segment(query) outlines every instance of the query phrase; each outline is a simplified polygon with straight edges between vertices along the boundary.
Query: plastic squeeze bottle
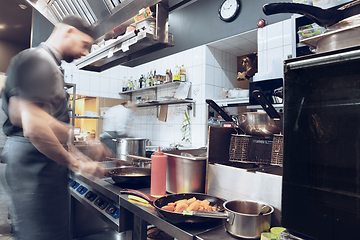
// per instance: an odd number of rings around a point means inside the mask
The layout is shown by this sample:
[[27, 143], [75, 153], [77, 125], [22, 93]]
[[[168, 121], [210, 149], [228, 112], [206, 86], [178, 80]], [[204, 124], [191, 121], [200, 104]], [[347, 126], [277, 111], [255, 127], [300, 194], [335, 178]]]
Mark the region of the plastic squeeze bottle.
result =
[[150, 195], [157, 197], [165, 196], [166, 192], [166, 176], [167, 160], [167, 156], [162, 152], [160, 152], [160, 146], [158, 152], [155, 152], [155, 154], [151, 156], [151, 178]]

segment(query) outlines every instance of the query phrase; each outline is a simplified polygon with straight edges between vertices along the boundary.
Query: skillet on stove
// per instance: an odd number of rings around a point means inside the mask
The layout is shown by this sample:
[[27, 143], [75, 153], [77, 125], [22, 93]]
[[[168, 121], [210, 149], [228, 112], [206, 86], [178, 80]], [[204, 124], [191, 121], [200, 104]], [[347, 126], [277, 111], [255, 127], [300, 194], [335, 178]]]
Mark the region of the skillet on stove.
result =
[[216, 221], [219, 221], [219, 219], [215, 218], [196, 216], [183, 215], [182, 213], [177, 213], [168, 211], [161, 209], [164, 206], [171, 202], [175, 202], [179, 200], [185, 199], [189, 199], [193, 197], [199, 200], [205, 200], [205, 199], [209, 201], [211, 206], [216, 205], [220, 213], [225, 210], [223, 205], [226, 200], [220, 198], [205, 194], [197, 193], [186, 193], [172, 194], [168, 195], [158, 198], [151, 196], [140, 191], [131, 189], [124, 189], [119, 192], [122, 194], [134, 195], [142, 198], [148, 201], [151, 205], [155, 207], [156, 210], [160, 217], [169, 222], [175, 224], [201, 224], [208, 223]]

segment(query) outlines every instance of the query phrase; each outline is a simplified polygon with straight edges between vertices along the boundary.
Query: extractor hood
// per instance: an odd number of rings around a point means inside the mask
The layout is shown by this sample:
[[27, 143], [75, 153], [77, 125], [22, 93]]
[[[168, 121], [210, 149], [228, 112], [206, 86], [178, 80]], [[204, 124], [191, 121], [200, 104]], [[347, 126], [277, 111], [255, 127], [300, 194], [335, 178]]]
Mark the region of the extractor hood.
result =
[[[155, 51], [175, 45], [171, 36], [168, 32], [168, 14], [192, 3], [198, 0], [26, 0], [29, 4], [43, 15], [48, 20], [55, 25], [66, 16], [71, 15], [77, 15], [89, 23], [94, 26], [96, 32], [95, 41], [97, 43], [107, 39], [108, 33], [116, 29], [116, 36], [112, 36], [111, 43], [91, 53], [74, 63], [81, 69], [100, 72], [114, 66], [125, 63]], [[137, 29], [132, 33], [125, 33], [127, 27], [134, 24], [134, 16], [138, 15], [140, 10], [149, 6], [153, 13], [153, 17], [156, 22], [156, 28], [154, 32], [149, 32], [146, 28]]]
[[167, 7], [169, 13], [180, 9], [188, 5], [197, 1], [198, 0], [24, 0], [39, 12], [54, 25], [60, 21], [67, 15], [78, 15], [96, 28], [97, 32], [96, 38], [99, 38], [111, 30], [126, 22], [131, 18], [138, 14], [140, 9], [160, 3]]

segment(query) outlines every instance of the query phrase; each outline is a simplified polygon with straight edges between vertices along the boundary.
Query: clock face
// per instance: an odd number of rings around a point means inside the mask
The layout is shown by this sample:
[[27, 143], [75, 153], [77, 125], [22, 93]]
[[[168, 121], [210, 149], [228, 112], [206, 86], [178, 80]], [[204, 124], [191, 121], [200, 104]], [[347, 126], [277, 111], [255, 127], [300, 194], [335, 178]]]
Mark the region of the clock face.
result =
[[240, 0], [224, 0], [220, 6], [219, 11], [219, 17], [224, 21], [230, 22], [236, 18], [240, 11]]

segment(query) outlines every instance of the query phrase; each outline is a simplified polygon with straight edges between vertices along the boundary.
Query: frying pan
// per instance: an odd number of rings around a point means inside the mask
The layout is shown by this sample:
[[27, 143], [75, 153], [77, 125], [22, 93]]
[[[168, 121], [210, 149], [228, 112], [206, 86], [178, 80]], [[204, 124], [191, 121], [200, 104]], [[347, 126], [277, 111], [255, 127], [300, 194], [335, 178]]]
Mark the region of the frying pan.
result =
[[270, 118], [275, 115], [269, 115], [265, 112], [248, 112], [240, 114], [235, 118], [232, 118], [219, 107], [214, 101], [210, 99], [206, 99], [206, 102], [216, 111], [227, 121], [232, 121], [236, 123], [236, 126], [240, 128], [245, 134], [267, 138], [272, 138], [274, 134], [280, 133], [280, 130], [274, 119]]
[[319, 25], [324, 27], [328, 27], [342, 20], [355, 15], [360, 14], [360, 0], [355, 1], [343, 6], [339, 8], [323, 9], [322, 8], [305, 4], [287, 2], [273, 3], [265, 4], [263, 7], [263, 12], [267, 15], [282, 13], [296, 13], [301, 14], [306, 16], [312, 20]]
[[108, 172], [108, 176], [112, 178], [114, 182], [118, 185], [127, 186], [127, 187], [148, 186], [150, 185], [151, 175], [151, 168], [143, 168], [137, 167], [127, 166], [125, 167], [121, 167], [113, 169]]
[[219, 219], [200, 216], [183, 215], [182, 213], [177, 213], [168, 211], [161, 209], [164, 206], [171, 202], [175, 202], [179, 200], [185, 199], [189, 199], [193, 197], [199, 200], [205, 200], [205, 199], [209, 201], [211, 206], [217, 205], [219, 211], [224, 211], [223, 203], [224, 204], [226, 200], [220, 198], [205, 194], [195, 193], [188, 193], [172, 194], [159, 198], [153, 197], [140, 191], [135, 190], [131, 189], [124, 189], [120, 191], [121, 194], [125, 194], [134, 195], [142, 198], [148, 201], [152, 205], [154, 206], [158, 214], [165, 220], [174, 224], [199, 224], [208, 223], [216, 221], [219, 221]]

